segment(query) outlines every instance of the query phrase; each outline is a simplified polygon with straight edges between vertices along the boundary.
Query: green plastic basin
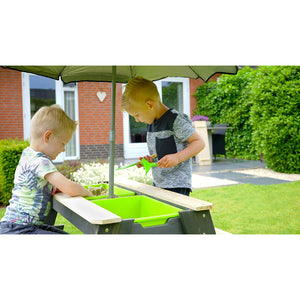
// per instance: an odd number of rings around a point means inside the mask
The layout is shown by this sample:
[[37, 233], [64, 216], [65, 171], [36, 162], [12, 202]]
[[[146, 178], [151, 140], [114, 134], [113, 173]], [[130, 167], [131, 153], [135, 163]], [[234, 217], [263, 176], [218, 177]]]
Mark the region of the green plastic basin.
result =
[[118, 198], [106, 199], [92, 200], [92, 202], [106, 209], [119, 216], [123, 219], [135, 219], [134, 222], [139, 223], [144, 227], [146, 227], [165, 224], [168, 219], [172, 217], [178, 217], [181, 209], [146, 196], [140, 195], [133, 196]]
[[[115, 195], [119, 197], [131, 196], [135, 195], [135, 192], [131, 191], [118, 187], [114, 186], [114, 195]], [[88, 185], [84, 186], [87, 190], [89, 186], [92, 187], [98, 187], [102, 186], [103, 187], [108, 191], [109, 189], [109, 185], [105, 183], [101, 184], [93, 185]], [[108, 198], [108, 195], [104, 195], [102, 196], [84, 197], [85, 199], [90, 200], [100, 199], [104, 198]]]

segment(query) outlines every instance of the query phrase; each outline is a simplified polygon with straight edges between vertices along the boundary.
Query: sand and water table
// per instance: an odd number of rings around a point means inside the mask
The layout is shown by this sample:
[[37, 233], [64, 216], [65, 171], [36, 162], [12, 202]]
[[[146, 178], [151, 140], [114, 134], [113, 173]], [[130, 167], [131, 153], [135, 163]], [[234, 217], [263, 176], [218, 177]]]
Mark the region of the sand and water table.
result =
[[[216, 234], [210, 212], [212, 207], [212, 203], [183, 195], [127, 179], [120, 179], [115, 181], [114, 194], [114, 198], [109, 198], [105, 195], [101, 195], [92, 197], [71, 197], [63, 193], [54, 194], [52, 209], [47, 224], [54, 224], [57, 212], [69, 221], [81, 231], [86, 234], [182, 234], [186, 233], [191, 234]], [[92, 187], [96, 188], [101, 186], [101, 188], [108, 189], [108, 184], [92, 185]]]

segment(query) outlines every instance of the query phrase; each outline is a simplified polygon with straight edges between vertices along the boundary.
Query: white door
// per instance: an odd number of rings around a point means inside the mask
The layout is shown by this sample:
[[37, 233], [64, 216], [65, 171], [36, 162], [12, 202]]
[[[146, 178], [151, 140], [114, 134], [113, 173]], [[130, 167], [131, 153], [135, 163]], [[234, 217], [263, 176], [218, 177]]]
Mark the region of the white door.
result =
[[[169, 77], [164, 79], [154, 82], [157, 87], [163, 103], [169, 108], [173, 108], [190, 116], [190, 99], [189, 78]], [[124, 112], [123, 115], [124, 155], [125, 159], [137, 158], [145, 155], [149, 153], [148, 152], [146, 141], [146, 137], [147, 125], [142, 123], [137, 123], [128, 113]], [[125, 85], [122, 87], [125, 88]]]
[[[60, 80], [56, 80], [42, 76], [34, 75], [35, 74], [22, 73], [23, 110], [24, 141], [25, 140], [30, 138], [30, 121], [35, 112], [42, 106], [49, 106], [53, 104], [59, 104], [73, 120], [78, 120], [78, 98], [77, 83], [65, 84]], [[70, 160], [79, 158], [79, 129], [77, 128], [76, 132], [66, 147], [66, 151], [58, 156], [54, 162], [62, 162], [65, 160]]]

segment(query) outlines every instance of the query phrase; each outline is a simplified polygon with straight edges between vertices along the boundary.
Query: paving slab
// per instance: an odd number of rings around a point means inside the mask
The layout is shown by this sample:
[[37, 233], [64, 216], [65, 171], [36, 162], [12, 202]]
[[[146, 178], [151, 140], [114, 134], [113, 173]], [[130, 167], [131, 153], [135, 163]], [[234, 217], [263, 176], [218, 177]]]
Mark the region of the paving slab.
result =
[[285, 183], [292, 182], [286, 180], [278, 179], [267, 177], [260, 177], [256, 176], [254, 177], [248, 177], [236, 179], [239, 183], [251, 184], [256, 185], [268, 185]]
[[192, 176], [192, 188], [195, 189], [205, 188], [214, 187], [226, 186], [231, 185], [235, 185], [240, 183], [237, 181], [230, 180], [226, 179], [222, 179], [208, 176], [204, 176], [193, 173]]
[[205, 176], [218, 178], [221, 179], [234, 180], [239, 181], [237, 180], [246, 178], [245, 179], [253, 177], [258, 177], [254, 175], [252, 175], [239, 173], [232, 171], [227, 171], [223, 172], [214, 172], [205, 174]]
[[192, 184], [193, 188], [197, 188], [216, 187], [237, 184], [245, 184], [264, 185], [279, 184], [283, 183], [292, 182], [289, 180], [281, 179], [242, 173], [238, 171], [244, 170], [260, 168], [265, 167], [265, 163], [259, 160], [255, 161], [255, 160], [230, 159], [221, 158], [213, 161], [212, 165], [206, 166], [201, 166], [193, 164], [193, 177]]
[[217, 158], [217, 159], [213, 161], [211, 165], [201, 166], [199, 164], [193, 163], [193, 173], [200, 174], [215, 172], [220, 172], [238, 170], [249, 169], [265, 167], [265, 163], [263, 161], [257, 160], [247, 160], [230, 158], [224, 159], [226, 158]]

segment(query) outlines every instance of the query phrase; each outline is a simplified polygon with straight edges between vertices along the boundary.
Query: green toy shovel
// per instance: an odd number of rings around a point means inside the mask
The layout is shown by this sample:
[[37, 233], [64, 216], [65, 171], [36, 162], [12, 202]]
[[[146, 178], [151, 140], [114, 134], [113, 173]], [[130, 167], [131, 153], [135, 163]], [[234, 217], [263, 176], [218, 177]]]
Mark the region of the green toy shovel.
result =
[[116, 171], [126, 169], [130, 167], [136, 166], [138, 162], [135, 162], [135, 163], [125, 166], [121, 167], [116, 169]]
[[[157, 167], [157, 163], [155, 162], [151, 162], [153, 163], [148, 162], [147, 160], [143, 158], [141, 161], [134, 163], [133, 164], [118, 168], [117, 170], [116, 168], [117, 171], [120, 170], [135, 166], [138, 164], [136, 163], [138, 163], [142, 164], [145, 171], [145, 176], [150, 171], [151, 167]], [[154, 154], [150, 157], [154, 158], [158, 155]]]
[[157, 167], [157, 162], [153, 162], [151, 163], [147, 161], [147, 160], [143, 158], [140, 163], [142, 164], [145, 171], [145, 175], [148, 175], [146, 174], [150, 171], [151, 167]]

